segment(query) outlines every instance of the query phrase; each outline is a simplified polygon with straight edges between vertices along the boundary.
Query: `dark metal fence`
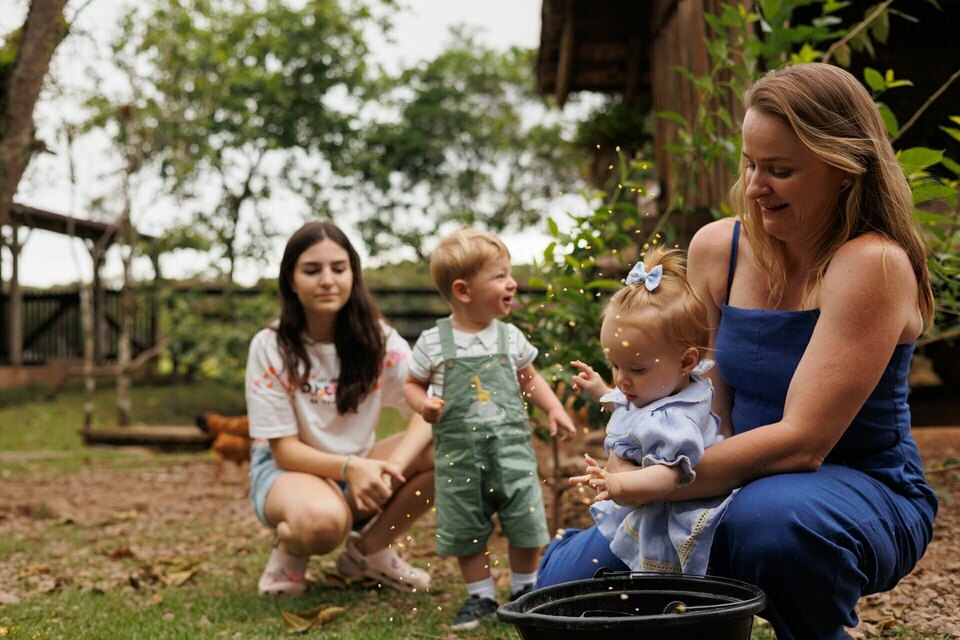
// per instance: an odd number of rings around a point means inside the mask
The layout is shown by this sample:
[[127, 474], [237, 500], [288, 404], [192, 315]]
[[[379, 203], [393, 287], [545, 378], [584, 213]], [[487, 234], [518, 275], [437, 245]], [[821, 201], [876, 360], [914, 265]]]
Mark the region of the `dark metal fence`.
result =
[[[23, 365], [36, 365], [58, 360], [79, 359], [83, 357], [83, 336], [79, 291], [24, 292], [22, 306], [23, 330]], [[414, 341], [424, 329], [449, 312], [445, 302], [434, 289], [425, 287], [392, 287], [374, 289], [372, 293], [382, 313], [404, 338]], [[158, 302], [146, 290], [136, 295], [136, 310], [133, 329], [133, 357], [154, 345], [154, 337], [159, 334], [154, 326], [157, 316], [154, 307]], [[103, 361], [114, 361], [116, 357], [121, 315], [121, 291], [105, 291], [105, 321], [101, 351]], [[0, 293], [0, 325], [5, 329], [9, 306], [8, 298]], [[4, 339], [0, 339], [0, 365], [9, 363], [9, 347], [4, 330]], [[193, 293], [205, 297], [216, 298], [224, 294], [222, 288], [207, 288]], [[246, 296], [261, 295], [263, 291], [255, 289], [238, 289], [233, 295]]]
[[[23, 293], [21, 313], [23, 328], [23, 365], [43, 364], [57, 360], [79, 359], [83, 357], [83, 335], [79, 291], [64, 291], [60, 292], [27, 292]], [[109, 290], [104, 292], [104, 326], [102, 332], [101, 359], [107, 361], [116, 360], [120, 325], [122, 300], [120, 291]], [[154, 324], [153, 301], [150, 297], [137, 295], [135, 313], [132, 331], [132, 351], [134, 356], [154, 345]], [[3, 324], [4, 339], [0, 340], [0, 364], [10, 364], [9, 345], [6, 337], [9, 326], [6, 321], [9, 311], [9, 298], [0, 294], [0, 320]]]

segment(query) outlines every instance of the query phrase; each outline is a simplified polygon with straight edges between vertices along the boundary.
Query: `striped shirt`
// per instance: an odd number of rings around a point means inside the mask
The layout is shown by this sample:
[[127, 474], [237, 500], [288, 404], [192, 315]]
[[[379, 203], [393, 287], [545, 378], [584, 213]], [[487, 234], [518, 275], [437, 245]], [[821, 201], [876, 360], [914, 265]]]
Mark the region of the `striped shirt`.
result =
[[[442, 398], [444, 361], [438, 328], [435, 326], [424, 331], [415, 344], [409, 366], [409, 373], [415, 378], [424, 382], [429, 382], [431, 395]], [[457, 357], [483, 356], [496, 353], [498, 337], [495, 321], [479, 332], [475, 333], [462, 332], [452, 328]], [[508, 350], [512, 367], [515, 373], [534, 362], [538, 352], [517, 327], [509, 323], [505, 323], [507, 330]]]

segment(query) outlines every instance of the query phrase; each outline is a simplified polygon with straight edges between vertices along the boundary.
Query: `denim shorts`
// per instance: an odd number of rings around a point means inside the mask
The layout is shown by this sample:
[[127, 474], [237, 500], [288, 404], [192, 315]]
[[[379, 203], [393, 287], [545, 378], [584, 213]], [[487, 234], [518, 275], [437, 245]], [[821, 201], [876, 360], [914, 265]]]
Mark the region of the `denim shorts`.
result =
[[[279, 468], [272, 456], [272, 452], [268, 442], [264, 440], [257, 440], [251, 448], [251, 463], [249, 468], [250, 488], [250, 496], [256, 515], [261, 522], [268, 527], [275, 528], [277, 524], [269, 522], [265, 513], [265, 502], [274, 482], [283, 474], [284, 470]], [[353, 522], [353, 530], [359, 531], [369, 522], [370, 518]], [[348, 496], [348, 484], [342, 481], [336, 481], [346, 499]]]
[[250, 481], [250, 497], [256, 514], [259, 520], [268, 527], [275, 528], [275, 524], [268, 521], [265, 512], [265, 505], [267, 496], [274, 482], [285, 472], [278, 468], [272, 456], [272, 452], [269, 443], [264, 440], [257, 440], [251, 448], [251, 461], [248, 473]]

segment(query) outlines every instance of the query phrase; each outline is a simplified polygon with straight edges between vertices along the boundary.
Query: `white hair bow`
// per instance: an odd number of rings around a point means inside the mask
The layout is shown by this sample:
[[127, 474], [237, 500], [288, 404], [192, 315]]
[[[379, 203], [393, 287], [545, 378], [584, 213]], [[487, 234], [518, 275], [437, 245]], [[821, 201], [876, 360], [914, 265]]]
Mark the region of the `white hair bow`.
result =
[[662, 265], [657, 265], [647, 272], [642, 261], [636, 264], [626, 277], [625, 284], [630, 285], [642, 283], [648, 291], [652, 291], [656, 289], [662, 279], [663, 271]]

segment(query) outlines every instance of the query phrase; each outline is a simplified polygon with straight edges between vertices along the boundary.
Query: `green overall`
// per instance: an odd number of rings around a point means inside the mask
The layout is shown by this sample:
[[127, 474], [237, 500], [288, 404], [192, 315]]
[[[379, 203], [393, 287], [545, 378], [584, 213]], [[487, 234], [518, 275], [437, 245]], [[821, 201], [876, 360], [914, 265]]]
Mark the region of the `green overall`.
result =
[[498, 513], [500, 524], [511, 545], [518, 547], [539, 547], [550, 541], [528, 421], [515, 371], [510, 362], [506, 326], [497, 320], [498, 344], [496, 353], [479, 356], [457, 357], [450, 319], [445, 317], [437, 322], [444, 360], [443, 413], [440, 421], [433, 427], [435, 458], [437, 553], [446, 556], [468, 556], [482, 551], [493, 528], [492, 515]]

